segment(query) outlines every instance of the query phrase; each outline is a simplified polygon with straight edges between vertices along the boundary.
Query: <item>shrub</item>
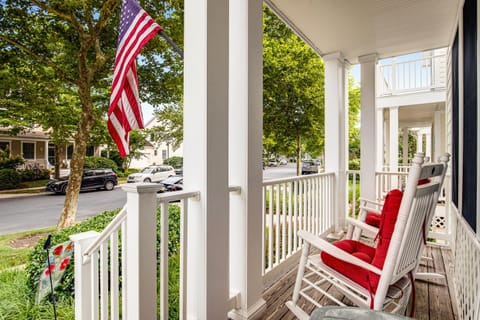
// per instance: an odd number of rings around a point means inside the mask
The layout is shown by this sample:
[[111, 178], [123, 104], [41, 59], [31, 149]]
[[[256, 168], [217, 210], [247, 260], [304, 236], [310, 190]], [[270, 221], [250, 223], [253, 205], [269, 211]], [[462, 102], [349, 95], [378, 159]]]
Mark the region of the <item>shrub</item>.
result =
[[[119, 211], [118, 209], [113, 211], [107, 211], [73, 226], [52, 234], [51, 242], [52, 246], [69, 240], [69, 236], [74, 234], [92, 230], [100, 232], [106, 227]], [[31, 289], [30, 298], [34, 299], [40, 276], [46, 265], [46, 253], [43, 248], [45, 239], [38, 242], [33, 249], [25, 270], [28, 276], [28, 284]], [[180, 242], [180, 208], [177, 206], [170, 206], [169, 213], [169, 256], [173, 257], [172, 264], [176, 264], [177, 259], [174, 257], [179, 254]], [[56, 299], [67, 299], [72, 297], [74, 292], [74, 266], [71, 262], [67, 268], [59, 285], [55, 290]], [[178, 299], [178, 271], [172, 266], [169, 283], [177, 287], [177, 289], [172, 291], [172, 300]], [[160, 242], [159, 238], [160, 232], [160, 210], [157, 210], [157, 255], [160, 251]], [[119, 242], [119, 249], [121, 245]]]
[[[101, 232], [115, 216], [119, 210], [114, 210], [112, 211], [106, 211], [96, 216], [52, 234], [52, 238], [51, 240], [52, 246], [69, 240], [69, 236], [78, 233], [89, 231], [91, 230]], [[38, 242], [34, 247], [28, 261], [26, 268], [29, 286], [32, 290], [30, 297], [33, 299], [38, 286], [40, 276], [46, 265], [46, 253], [43, 247], [46, 239], [45, 239]], [[68, 265], [68, 266], [59, 285], [55, 290], [56, 297], [66, 299], [72, 296], [74, 291], [74, 272], [73, 263]]]
[[349, 161], [348, 171], [349, 170], [360, 170], [360, 159], [353, 159]]
[[0, 169], [15, 169], [20, 165], [24, 164], [26, 162], [25, 161], [22, 157], [18, 157], [18, 156], [14, 158], [0, 157]]
[[12, 169], [0, 169], [0, 190], [3, 189], [11, 189], [16, 188], [17, 185], [21, 182], [21, 178], [19, 173], [16, 170]]
[[92, 157], [86, 157], [85, 160], [84, 167], [93, 169], [98, 168], [111, 168], [117, 173], [119, 172], [117, 164], [113, 160], [103, 157], [94, 156]]
[[183, 166], [183, 157], [175, 156], [164, 160], [163, 163], [166, 165], [170, 165], [174, 167], [175, 168], [182, 168]]
[[44, 169], [33, 168], [31, 169], [20, 170], [19, 172], [20, 176], [22, 182], [29, 181], [41, 180], [50, 178], [50, 172], [48, 169]]

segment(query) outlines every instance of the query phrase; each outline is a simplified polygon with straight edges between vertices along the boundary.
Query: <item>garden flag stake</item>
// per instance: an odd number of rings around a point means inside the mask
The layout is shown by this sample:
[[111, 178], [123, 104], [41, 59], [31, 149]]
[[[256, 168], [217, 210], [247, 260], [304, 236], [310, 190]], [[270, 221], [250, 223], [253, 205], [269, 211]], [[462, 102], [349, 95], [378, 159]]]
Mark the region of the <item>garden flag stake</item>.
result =
[[135, 61], [136, 57], [145, 44], [162, 29], [139, 5], [135, 0], [124, 0], [122, 4], [116, 57], [114, 67], [114, 71], [107, 125], [110, 133], [119, 150], [120, 156], [125, 157], [129, 152], [129, 130], [143, 128], [143, 118], [139, 99], [138, 82]]

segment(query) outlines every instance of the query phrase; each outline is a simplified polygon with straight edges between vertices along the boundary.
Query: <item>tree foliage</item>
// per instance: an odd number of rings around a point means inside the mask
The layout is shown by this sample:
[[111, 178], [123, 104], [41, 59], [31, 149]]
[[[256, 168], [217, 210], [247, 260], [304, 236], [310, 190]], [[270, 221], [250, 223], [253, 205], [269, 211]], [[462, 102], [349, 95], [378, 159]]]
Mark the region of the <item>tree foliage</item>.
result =
[[[32, 123], [41, 124], [44, 129], [52, 129], [53, 138], [58, 140], [74, 138], [75, 146], [71, 162], [71, 173], [64, 205], [58, 228], [74, 224], [86, 148], [91, 139], [99, 141], [105, 138], [105, 115], [107, 108], [115, 55], [118, 23], [121, 0], [5, 0], [0, 7], [0, 59], [1, 63], [0, 72], [2, 76], [0, 84], [0, 123], [7, 126], [25, 127]], [[152, 103], [181, 101], [181, 60], [165, 41], [156, 36], [143, 50], [138, 67], [141, 99]], [[179, 0], [140, 1], [141, 4], [178, 44], [182, 47], [183, 22], [183, 3]]]
[[276, 150], [284, 153], [295, 154], [299, 163], [303, 153], [307, 152], [312, 155], [317, 156], [323, 151], [324, 95], [324, 75], [323, 62], [317, 54], [310, 48], [267, 8], [264, 8], [264, 62], [263, 101], [264, 137], [275, 141]]

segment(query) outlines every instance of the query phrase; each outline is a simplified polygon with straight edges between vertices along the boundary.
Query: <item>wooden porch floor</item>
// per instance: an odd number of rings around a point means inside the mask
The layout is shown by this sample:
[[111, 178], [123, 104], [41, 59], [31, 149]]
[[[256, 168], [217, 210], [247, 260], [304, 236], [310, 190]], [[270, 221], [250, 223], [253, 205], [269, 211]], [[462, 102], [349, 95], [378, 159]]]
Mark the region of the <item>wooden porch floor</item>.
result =
[[[415, 312], [415, 319], [428, 320], [440, 319], [442, 320], [459, 319], [458, 314], [454, 300], [453, 283], [453, 272], [452, 255], [450, 249], [431, 246], [428, 246], [426, 252], [428, 257], [434, 260], [422, 262], [419, 271], [436, 272], [442, 274], [446, 274], [446, 279], [432, 280], [428, 282], [417, 280], [415, 284], [416, 289]], [[263, 296], [267, 304], [267, 310], [262, 320], [292, 319], [296, 319], [285, 305], [285, 302], [291, 299], [296, 273], [296, 268], [284, 276], [280, 281], [265, 290]], [[313, 312], [313, 305], [306, 303], [309, 313]], [[345, 298], [343, 302], [348, 304]]]

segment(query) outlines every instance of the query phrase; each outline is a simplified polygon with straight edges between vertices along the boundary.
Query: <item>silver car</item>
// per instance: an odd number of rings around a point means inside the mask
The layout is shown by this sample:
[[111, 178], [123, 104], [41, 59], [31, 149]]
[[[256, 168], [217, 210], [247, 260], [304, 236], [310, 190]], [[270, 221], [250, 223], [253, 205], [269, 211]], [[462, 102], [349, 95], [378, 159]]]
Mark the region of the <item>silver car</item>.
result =
[[175, 171], [172, 166], [164, 165], [158, 166], [150, 166], [145, 168], [141, 171], [137, 173], [130, 174], [127, 179], [127, 183], [146, 182], [159, 182], [171, 176], [175, 175]]

